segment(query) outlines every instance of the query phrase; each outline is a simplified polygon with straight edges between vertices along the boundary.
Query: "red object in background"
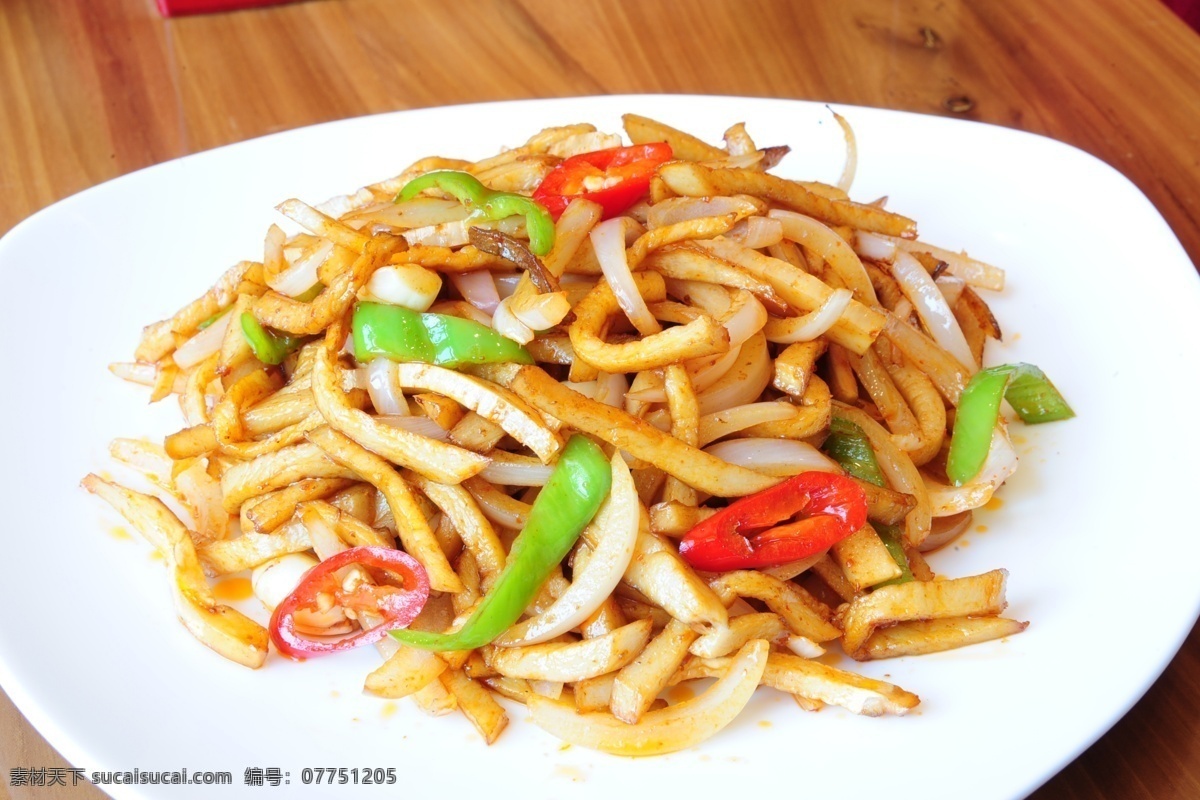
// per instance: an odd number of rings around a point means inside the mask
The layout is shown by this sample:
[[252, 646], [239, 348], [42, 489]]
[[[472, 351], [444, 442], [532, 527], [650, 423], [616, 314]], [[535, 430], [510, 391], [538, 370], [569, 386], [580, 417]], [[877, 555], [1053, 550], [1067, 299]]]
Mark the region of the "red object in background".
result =
[[1164, 3], [1191, 27], [1198, 32], [1200, 32], [1200, 0], [1163, 0]]
[[157, 5], [160, 12], [164, 17], [169, 17], [211, 13], [282, 4], [289, 2], [295, 2], [295, 0], [157, 0]]

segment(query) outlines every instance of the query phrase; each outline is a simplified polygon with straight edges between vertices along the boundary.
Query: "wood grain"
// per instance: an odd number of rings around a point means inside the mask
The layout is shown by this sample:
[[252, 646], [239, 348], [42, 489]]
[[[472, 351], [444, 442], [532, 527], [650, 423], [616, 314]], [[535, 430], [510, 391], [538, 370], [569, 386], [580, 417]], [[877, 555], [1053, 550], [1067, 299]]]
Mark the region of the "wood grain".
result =
[[[333, 0], [203, 17], [161, 21], [148, 0], [5, 0], [0, 9], [0, 234], [53, 201], [123, 173], [184, 154], [301, 125], [383, 111], [485, 100], [635, 92], [686, 92], [803, 98], [965, 117], [1053, 136], [1091, 152], [1126, 174], [1161, 210], [1194, 261], [1200, 260], [1200, 39], [1154, 0], [977, 0], [845, 0], [807, 3], [794, 0], [710, 0], [687, 7], [676, 0], [481, 0]], [[1200, 795], [1200, 637], [1195, 630], [1164, 676], [1120, 724], [1036, 794], [1037, 800], [1077, 798], [1180, 800]], [[0, 786], [13, 766], [65, 765], [0, 695]], [[71, 790], [13, 788], [13, 798], [100, 797], [91, 787]]]

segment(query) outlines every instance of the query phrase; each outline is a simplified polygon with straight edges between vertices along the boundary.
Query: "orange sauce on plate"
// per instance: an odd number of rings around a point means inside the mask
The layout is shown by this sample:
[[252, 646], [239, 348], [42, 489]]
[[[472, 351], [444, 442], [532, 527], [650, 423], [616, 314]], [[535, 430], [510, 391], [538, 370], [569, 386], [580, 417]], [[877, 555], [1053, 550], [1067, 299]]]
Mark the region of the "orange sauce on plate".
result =
[[244, 577], [224, 579], [216, 583], [213, 588], [213, 597], [219, 601], [239, 601], [249, 599], [252, 595], [251, 581]]

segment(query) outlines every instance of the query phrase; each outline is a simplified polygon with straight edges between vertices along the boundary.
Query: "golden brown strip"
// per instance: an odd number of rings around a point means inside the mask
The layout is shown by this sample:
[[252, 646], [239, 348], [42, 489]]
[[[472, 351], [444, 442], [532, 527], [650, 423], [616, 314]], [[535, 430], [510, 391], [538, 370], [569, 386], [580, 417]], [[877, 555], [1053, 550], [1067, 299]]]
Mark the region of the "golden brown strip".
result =
[[306, 442], [287, 447], [258, 457], [251, 461], [234, 464], [221, 476], [223, 503], [226, 510], [233, 513], [238, 511], [243, 502], [305, 478], [357, 478], [357, 473], [328, 458], [322, 450], [311, 443]]
[[664, 142], [670, 144], [674, 158], [696, 161], [724, 158], [727, 154], [724, 150], [708, 144], [694, 136], [649, 118], [634, 114], [625, 114], [622, 118], [631, 142], [635, 144], [646, 144]]
[[270, 533], [291, 518], [298, 504], [305, 501], [323, 499], [353, 484], [352, 480], [340, 478], [310, 478], [301, 480], [282, 489], [269, 493], [250, 503], [244, 504], [242, 508], [243, 525], [246, 530], [252, 529], [260, 533]]
[[[653, 369], [693, 358], [727, 352], [729, 348], [728, 332], [707, 314], [695, 320], [634, 341], [619, 344], [603, 341], [602, 332], [610, 317], [620, 311], [619, 303], [607, 281], [602, 279], [574, 309], [577, 319], [568, 329], [576, 356], [599, 370], [612, 373], [621, 373]], [[634, 275], [638, 290], [647, 302], [661, 302], [665, 297], [665, 285], [662, 277], [656, 273], [639, 272]]]
[[774, 485], [778, 480], [728, 463], [683, 443], [640, 419], [587, 397], [564, 386], [538, 367], [526, 366], [513, 369], [491, 371], [488, 375], [517, 393], [537, 408], [584, 432], [597, 437], [679, 478], [689, 485], [708, 493], [725, 497], [743, 496]]
[[[820, 307], [834, 291], [828, 285], [787, 262], [767, 256], [727, 240], [718, 239], [694, 242], [695, 246], [729, 261], [758, 279], [768, 282], [791, 307], [803, 311], [812, 311]], [[840, 318], [825, 335], [829, 339], [840, 344], [857, 353], [863, 352], [877, 338], [885, 323], [883, 315], [853, 299]]]
[[478, 454], [401, 429], [381, 424], [362, 411], [351, 407], [338, 385], [333, 353], [326, 347], [317, 354], [313, 367], [312, 391], [317, 407], [333, 429], [346, 435], [364, 447], [396, 464], [408, 467], [432, 479], [445, 483], [456, 483], [476, 474], [486, 466], [487, 460]]
[[398, 532], [407, 552], [422, 563], [429, 575], [431, 587], [437, 591], [460, 592], [463, 586], [439, 546], [425, 516], [416, 502], [407, 484], [387, 461], [364, 448], [353, 440], [330, 427], [322, 427], [309, 433], [307, 437], [333, 460], [376, 487], [384, 497], [397, 523]]
[[810, 190], [800, 183], [750, 169], [712, 169], [701, 165], [678, 162], [669, 162], [659, 169], [659, 175], [674, 192], [686, 196], [700, 196], [746, 194], [759, 197], [835, 226], [846, 225], [856, 229], [908, 238], [916, 238], [916, 224], [913, 220], [875, 207], [832, 198]]

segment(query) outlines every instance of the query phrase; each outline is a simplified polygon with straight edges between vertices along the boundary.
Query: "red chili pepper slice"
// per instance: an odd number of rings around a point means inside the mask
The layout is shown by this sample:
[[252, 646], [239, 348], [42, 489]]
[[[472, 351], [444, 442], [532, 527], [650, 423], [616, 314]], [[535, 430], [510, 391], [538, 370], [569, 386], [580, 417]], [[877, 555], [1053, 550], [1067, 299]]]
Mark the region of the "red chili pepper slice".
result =
[[[680, 543], [680, 555], [692, 566], [705, 571], [722, 571], [771, 567], [808, 557], [847, 537], [866, 524], [867, 502], [863, 490], [847, 476], [821, 472], [805, 472], [764, 491], [739, 499], [690, 530]], [[801, 518], [790, 522], [798, 514]]]
[[[341, 551], [312, 568], [293, 592], [277, 606], [270, 620], [269, 630], [271, 638], [280, 652], [291, 657], [301, 658], [344, 651], [379, 640], [390, 630], [406, 627], [423, 609], [430, 592], [428, 576], [419, 562], [404, 552], [376, 546], [363, 546]], [[318, 610], [320, 595], [328, 595], [337, 606], [360, 612], [369, 612], [384, 618], [381, 624], [340, 639], [322, 640], [308, 638], [297, 633], [295, 615], [300, 610]], [[363, 583], [346, 592], [338, 571], [353, 565], [365, 569], [375, 581], [375, 585]], [[402, 586], [393, 585], [398, 578]]]
[[654, 143], [594, 151], [567, 158], [545, 177], [533, 194], [533, 199], [545, 207], [556, 221], [573, 199], [582, 198], [602, 205], [604, 220], [617, 215], [633, 205], [647, 193], [651, 177], [658, 166], [673, 157], [671, 147], [665, 143]]

